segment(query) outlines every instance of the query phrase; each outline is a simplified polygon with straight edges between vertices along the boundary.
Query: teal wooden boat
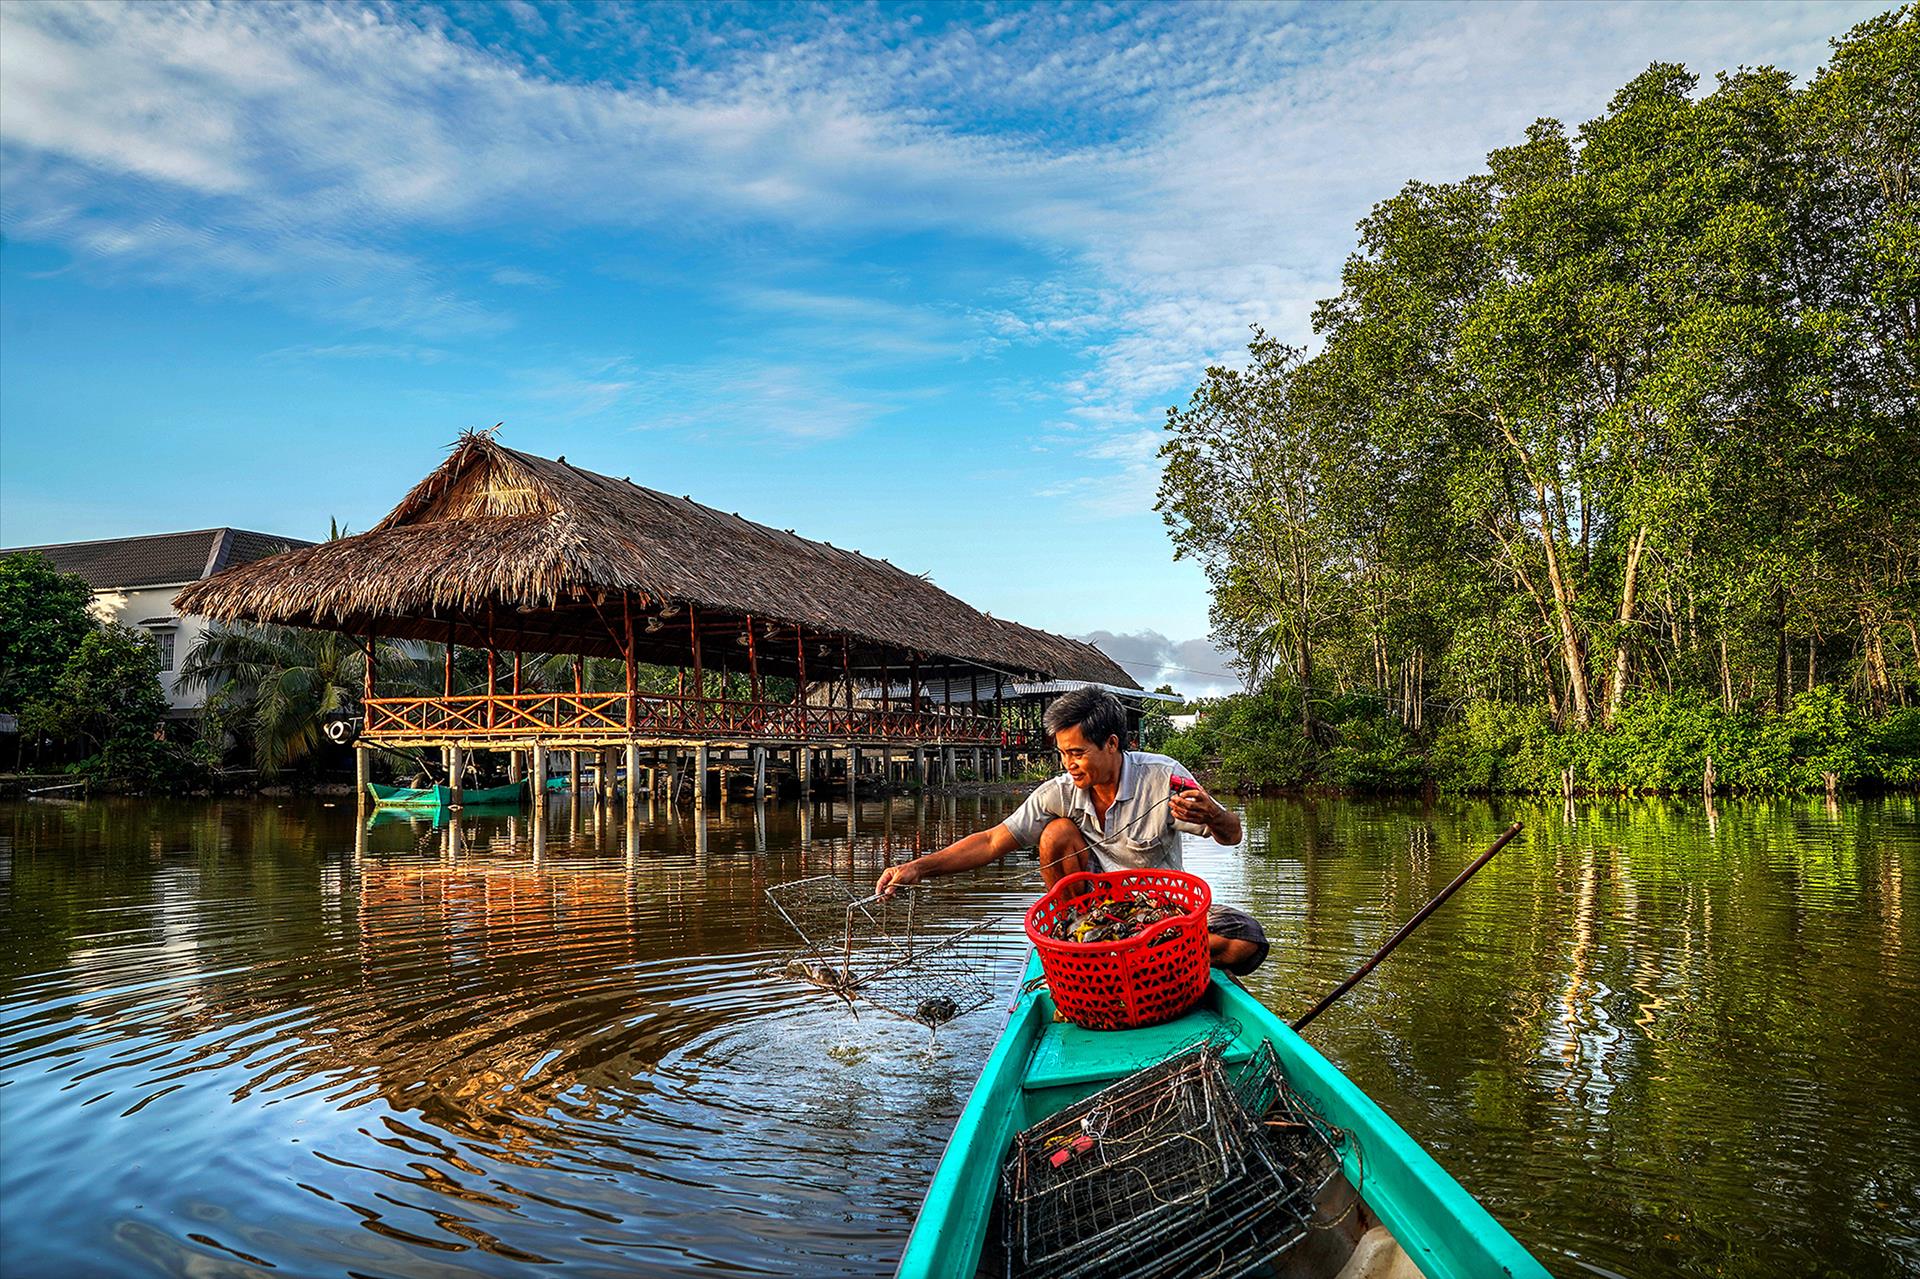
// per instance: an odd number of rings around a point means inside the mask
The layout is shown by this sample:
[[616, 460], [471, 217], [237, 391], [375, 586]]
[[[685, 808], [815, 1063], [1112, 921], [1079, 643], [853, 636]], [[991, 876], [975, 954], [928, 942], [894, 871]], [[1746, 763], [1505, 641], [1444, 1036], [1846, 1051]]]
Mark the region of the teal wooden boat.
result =
[[[369, 782], [367, 787], [376, 806], [431, 810], [451, 807], [454, 803], [454, 793], [451, 787], [440, 785], [424, 788], [402, 787]], [[515, 805], [527, 802], [529, 789], [525, 781], [502, 787], [466, 789], [459, 800], [462, 807]]]
[[[1133, 1072], [1204, 1040], [1230, 1041], [1226, 1061], [1245, 1061], [1264, 1039], [1271, 1042], [1290, 1086], [1347, 1135], [1342, 1173], [1325, 1193], [1351, 1198], [1357, 1186], [1364, 1211], [1348, 1214], [1343, 1239], [1315, 1240], [1328, 1279], [1338, 1272], [1366, 1224], [1384, 1225], [1426, 1279], [1548, 1279], [1548, 1271], [1372, 1100], [1282, 1020], [1236, 983], [1216, 973], [1202, 1004], [1186, 1016], [1157, 1027], [1101, 1033], [1054, 1020], [1054, 1005], [1041, 985], [1038, 955], [1030, 959], [1025, 986], [951, 1136], [897, 1272], [906, 1279], [972, 1279], [980, 1270], [1004, 1155], [1017, 1133]], [[1290, 1262], [1286, 1274], [1302, 1273]]]

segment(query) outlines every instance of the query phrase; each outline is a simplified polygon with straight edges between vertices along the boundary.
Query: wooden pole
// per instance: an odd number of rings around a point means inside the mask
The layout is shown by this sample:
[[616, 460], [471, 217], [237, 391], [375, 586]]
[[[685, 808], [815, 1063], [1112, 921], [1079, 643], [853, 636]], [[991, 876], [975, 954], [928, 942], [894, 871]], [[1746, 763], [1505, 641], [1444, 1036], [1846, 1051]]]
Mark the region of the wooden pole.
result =
[[[806, 691], [807, 683], [804, 626], [796, 622], [795, 631], [797, 677], [795, 695], [796, 717], [796, 735], [804, 739], [807, 735]], [[807, 790], [802, 769], [802, 790]], [[797, 767], [804, 758], [804, 750], [801, 759], [796, 760]]]
[[451, 698], [453, 694], [454, 640], [454, 624], [450, 621], [447, 627], [447, 634], [444, 670], [444, 697]]
[[847, 637], [843, 634], [842, 641], [842, 655], [843, 673], [847, 691], [848, 731], [852, 732], [852, 719], [854, 707], [853, 683], [850, 668], [850, 651]]
[[630, 738], [636, 723], [636, 690], [637, 676], [631, 610], [631, 593], [622, 593], [622, 608], [624, 627], [624, 646], [626, 693], [626, 725]]
[[1299, 1032], [1362, 980], [1429, 916], [1474, 875], [1520, 832], [1523, 823], [1515, 822], [1482, 854], [1410, 919], [1354, 973], [1311, 1009], [1292, 1023], [1292, 1030]]
[[707, 676], [701, 672], [701, 627], [695, 618], [696, 614], [691, 601], [687, 601], [687, 634], [693, 637], [693, 694], [700, 699], [707, 697]]
[[750, 672], [750, 687], [756, 715], [760, 715], [762, 708], [762, 687], [757, 658], [757, 651], [753, 619], [751, 615], [747, 615], [745, 619]]

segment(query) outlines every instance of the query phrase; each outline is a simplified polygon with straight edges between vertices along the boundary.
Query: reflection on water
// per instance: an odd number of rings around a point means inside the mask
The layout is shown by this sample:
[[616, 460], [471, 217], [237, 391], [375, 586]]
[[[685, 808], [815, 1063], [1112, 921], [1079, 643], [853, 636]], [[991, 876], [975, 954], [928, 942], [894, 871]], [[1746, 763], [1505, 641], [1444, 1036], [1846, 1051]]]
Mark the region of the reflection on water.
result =
[[[855, 1021], [842, 1003], [769, 973], [792, 939], [763, 889], [804, 875], [839, 874], [864, 891], [881, 865], [997, 819], [1008, 800], [939, 797], [813, 807], [611, 812], [557, 801], [538, 830], [525, 817], [357, 822], [353, 809], [312, 803], [0, 805], [0, 1260], [9, 1274], [520, 1274], [536, 1263], [582, 1273], [886, 1274], [999, 1021], [988, 1011], [927, 1034], [882, 1017]], [[1516, 816], [1529, 830], [1314, 1029], [1312, 1037], [1560, 1273], [1895, 1275], [1920, 1266], [1920, 1070], [1907, 1042], [1920, 1027], [1920, 948], [1907, 895], [1920, 867], [1914, 802], [1861, 804], [1679, 805], [1251, 804], [1245, 850], [1190, 846], [1190, 865], [1269, 924], [1275, 955], [1249, 985], [1283, 1013], [1309, 1007]], [[959, 921], [994, 919], [1007, 995], [1023, 956], [1017, 916], [1036, 882], [1029, 859], [942, 884], [942, 906]]]

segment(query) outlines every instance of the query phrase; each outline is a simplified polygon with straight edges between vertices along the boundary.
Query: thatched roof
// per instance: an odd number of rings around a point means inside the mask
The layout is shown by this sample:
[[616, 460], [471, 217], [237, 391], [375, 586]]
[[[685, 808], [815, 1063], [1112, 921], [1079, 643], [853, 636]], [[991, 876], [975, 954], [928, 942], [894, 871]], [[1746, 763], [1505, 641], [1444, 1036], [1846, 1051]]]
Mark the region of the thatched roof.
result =
[[[485, 434], [468, 433], [456, 443], [445, 463], [412, 489], [378, 525], [362, 534], [289, 551], [197, 582], [175, 597], [178, 609], [221, 620], [294, 625], [499, 648], [618, 655], [630, 611], [638, 660], [686, 666], [691, 649], [687, 604], [698, 614], [706, 666], [742, 669], [746, 654], [732, 638], [751, 614], [762, 670], [792, 672], [795, 623], [808, 637], [810, 674], [828, 675], [840, 658], [819, 656], [813, 637], [847, 637], [856, 665], [900, 667], [906, 656], [1023, 674], [1138, 686], [1109, 659], [1088, 644], [984, 615], [926, 580], [888, 563], [571, 465], [509, 449]], [[785, 624], [771, 640], [759, 629], [764, 622]]]

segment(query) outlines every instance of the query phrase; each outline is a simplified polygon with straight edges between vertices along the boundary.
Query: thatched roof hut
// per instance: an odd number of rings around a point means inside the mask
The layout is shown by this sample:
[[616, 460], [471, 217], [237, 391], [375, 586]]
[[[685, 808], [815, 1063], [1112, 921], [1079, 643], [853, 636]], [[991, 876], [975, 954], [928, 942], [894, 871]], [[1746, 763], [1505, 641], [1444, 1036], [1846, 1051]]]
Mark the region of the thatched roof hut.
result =
[[838, 674], [844, 660], [858, 670], [970, 670], [1138, 687], [1126, 673], [1091, 645], [987, 616], [917, 575], [878, 560], [631, 483], [505, 447], [487, 434], [471, 433], [377, 525], [365, 533], [275, 555], [196, 583], [177, 596], [177, 607], [223, 621], [281, 624], [504, 650], [582, 653], [676, 666], [691, 665], [697, 636], [709, 667], [744, 665], [743, 631], [750, 616], [758, 668], [769, 673], [796, 674], [802, 639], [814, 679]]

